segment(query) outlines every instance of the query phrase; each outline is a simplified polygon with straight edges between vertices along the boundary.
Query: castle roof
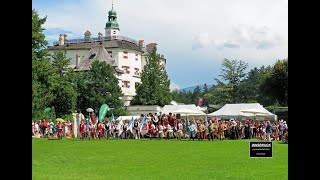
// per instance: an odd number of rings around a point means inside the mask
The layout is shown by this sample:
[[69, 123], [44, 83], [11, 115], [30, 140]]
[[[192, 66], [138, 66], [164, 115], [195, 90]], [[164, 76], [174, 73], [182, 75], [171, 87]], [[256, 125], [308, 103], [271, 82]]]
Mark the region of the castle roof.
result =
[[103, 46], [104, 45], [97, 45], [99, 46], [92, 47], [87, 55], [80, 61], [79, 65], [78, 70], [89, 70], [92, 62], [97, 61], [103, 62], [104, 61], [112, 66], [114, 66], [115, 62], [116, 61], [112, 59], [109, 54]]
[[[48, 50], [57, 50], [61, 49], [72, 50], [87, 50], [99, 45], [101, 43], [99, 42], [84, 42], [82, 43], [68, 43], [61, 46], [50, 46], [49, 45]], [[144, 52], [135, 44], [127, 41], [121, 40], [111, 40], [109, 41], [103, 41], [103, 44], [104, 48], [108, 49], [117, 48], [122, 49], [133, 50], [141, 52]]]

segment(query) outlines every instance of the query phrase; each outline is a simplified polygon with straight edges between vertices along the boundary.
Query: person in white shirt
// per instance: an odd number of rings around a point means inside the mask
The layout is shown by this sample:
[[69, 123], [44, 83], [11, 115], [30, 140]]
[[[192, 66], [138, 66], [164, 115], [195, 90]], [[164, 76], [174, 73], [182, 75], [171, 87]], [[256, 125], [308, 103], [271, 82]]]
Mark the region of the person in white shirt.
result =
[[166, 127], [165, 126], [166, 132], [166, 136], [168, 141], [172, 136], [173, 134], [173, 131], [170, 125], [168, 123]]
[[158, 126], [158, 138], [160, 139], [164, 137], [164, 129], [163, 125], [159, 123]]
[[194, 141], [196, 130], [197, 128], [195, 124], [195, 120], [193, 119], [192, 118], [191, 123], [189, 127], [190, 131], [190, 136], [189, 140], [191, 140], [192, 137], [193, 140]]
[[39, 130], [40, 130], [38, 122], [36, 122], [35, 125], [35, 136], [36, 138], [40, 138], [40, 135]]

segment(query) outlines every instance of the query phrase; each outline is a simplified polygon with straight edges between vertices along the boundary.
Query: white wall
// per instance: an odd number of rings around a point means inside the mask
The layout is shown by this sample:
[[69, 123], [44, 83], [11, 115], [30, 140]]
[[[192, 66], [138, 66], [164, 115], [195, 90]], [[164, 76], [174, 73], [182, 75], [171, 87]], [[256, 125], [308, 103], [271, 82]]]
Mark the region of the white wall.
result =
[[[139, 77], [135, 77], [134, 75], [135, 71], [135, 68], [138, 68], [140, 73], [141, 73], [141, 52], [134, 51], [130, 50], [126, 52], [128, 52], [128, 59], [125, 59], [124, 56], [123, 50], [119, 50], [115, 53], [117, 54], [115, 58], [117, 62], [119, 69], [123, 70], [125, 69], [121, 67], [124, 66], [129, 66], [129, 74], [126, 73], [126, 72], [120, 76], [117, 77], [122, 80], [119, 81], [119, 85], [122, 89], [122, 92], [126, 95], [133, 96], [136, 94], [135, 91], [135, 83], [138, 82], [140, 83], [141, 81], [140, 75]], [[122, 81], [130, 81], [130, 88], [124, 87], [121, 86], [123, 85]], [[138, 54], [138, 60], [135, 60], [136, 56], [134, 55]]]

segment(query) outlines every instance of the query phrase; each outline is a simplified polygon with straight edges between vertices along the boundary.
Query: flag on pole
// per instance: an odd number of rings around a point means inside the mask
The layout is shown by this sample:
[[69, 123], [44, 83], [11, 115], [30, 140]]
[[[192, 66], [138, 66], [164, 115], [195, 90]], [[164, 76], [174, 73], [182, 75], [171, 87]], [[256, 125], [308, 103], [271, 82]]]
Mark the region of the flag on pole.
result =
[[118, 123], [117, 127], [118, 133], [119, 131], [118, 136], [120, 136], [121, 135], [123, 130], [122, 125], [123, 124], [122, 121], [123, 121], [122, 118], [122, 116]]
[[147, 119], [146, 117], [146, 115], [140, 123], [139, 122], [138, 128], [140, 129], [140, 133], [142, 128], [142, 127], [144, 123], [145, 123]]
[[139, 127], [141, 135], [144, 136], [148, 131], [147, 117], [145, 116], [143, 120], [140, 122]]
[[130, 130], [131, 134], [132, 132], [132, 127], [134, 119], [133, 116], [132, 117], [127, 127], [127, 130]]
[[189, 121], [188, 114], [186, 114], [186, 122], [185, 135], [186, 133], [189, 137], [190, 133], [190, 122]]
[[114, 119], [114, 114], [112, 112], [112, 115], [110, 119], [109, 125], [109, 129], [112, 129], [112, 127]]
[[200, 106], [201, 107], [203, 102], [203, 98], [202, 95], [199, 99], [198, 106]]

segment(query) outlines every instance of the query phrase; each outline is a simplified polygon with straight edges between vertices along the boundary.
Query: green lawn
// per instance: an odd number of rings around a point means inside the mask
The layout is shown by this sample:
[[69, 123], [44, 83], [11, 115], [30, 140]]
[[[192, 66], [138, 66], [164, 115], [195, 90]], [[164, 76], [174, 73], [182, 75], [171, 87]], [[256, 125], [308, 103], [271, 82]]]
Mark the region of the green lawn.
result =
[[206, 141], [202, 141], [153, 140], [151, 141], [146, 139], [140, 140], [96, 140], [92, 141], [75, 139], [52, 140], [44, 139], [32, 139], [32, 175], [33, 179], [124, 179], [144, 179], [148, 180], [153, 179], [202, 179], [246, 179], [288, 179], [288, 145], [277, 142], [273, 142], [273, 158], [249, 158], [249, 144], [250, 140], [244, 140]]

